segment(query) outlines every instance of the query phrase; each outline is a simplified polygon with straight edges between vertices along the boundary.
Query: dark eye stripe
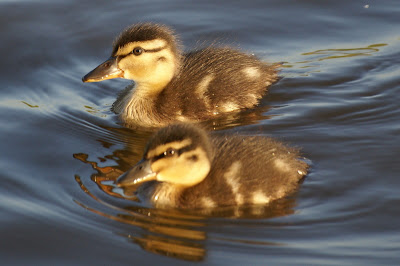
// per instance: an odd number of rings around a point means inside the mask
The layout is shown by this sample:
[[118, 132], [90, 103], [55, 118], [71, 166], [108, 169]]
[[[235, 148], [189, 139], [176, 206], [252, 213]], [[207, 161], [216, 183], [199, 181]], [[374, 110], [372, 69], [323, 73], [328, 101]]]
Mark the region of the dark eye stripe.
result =
[[153, 49], [146, 49], [142, 48], [144, 52], [158, 52], [166, 48], [168, 46], [166, 46], [162, 47]]
[[[166, 46], [162, 47], [153, 49], [147, 49], [141, 48], [143, 52], [141, 53], [146, 52], [151, 53], [158, 52], [166, 48], [168, 46]], [[132, 52], [125, 55], [120, 55], [118, 56], [119, 60], [123, 59], [124, 58], [129, 55], [130, 55], [134, 54], [132, 53]]]
[[[173, 154], [177, 154], [179, 157], [182, 153], [192, 150], [194, 150], [194, 147], [192, 146], [187, 146], [180, 149], [176, 150], [173, 150], [176, 152]], [[162, 153], [150, 159], [154, 162], [167, 156], [166, 154], [165, 156], [165, 152]]]

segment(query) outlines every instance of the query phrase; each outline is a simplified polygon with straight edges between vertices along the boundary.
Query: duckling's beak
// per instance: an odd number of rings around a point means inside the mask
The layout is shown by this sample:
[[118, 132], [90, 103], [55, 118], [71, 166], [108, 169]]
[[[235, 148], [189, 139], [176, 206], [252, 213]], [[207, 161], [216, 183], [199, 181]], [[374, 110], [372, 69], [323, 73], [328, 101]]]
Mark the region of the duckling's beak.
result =
[[118, 187], [123, 187], [137, 185], [141, 183], [148, 182], [146, 181], [156, 180], [156, 173], [152, 171], [150, 165], [150, 161], [148, 160], [143, 159], [140, 161], [133, 167], [118, 178], [115, 183]]
[[97, 82], [109, 79], [117, 78], [121, 78], [124, 76], [124, 72], [118, 67], [118, 57], [110, 57], [110, 58], [101, 64], [83, 77], [82, 80], [84, 82]]

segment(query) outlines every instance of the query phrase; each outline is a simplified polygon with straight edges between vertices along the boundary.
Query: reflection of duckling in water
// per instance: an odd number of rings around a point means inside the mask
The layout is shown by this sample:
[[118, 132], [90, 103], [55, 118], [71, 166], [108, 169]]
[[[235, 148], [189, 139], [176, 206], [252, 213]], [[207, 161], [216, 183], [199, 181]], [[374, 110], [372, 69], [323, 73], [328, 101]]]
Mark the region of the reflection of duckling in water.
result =
[[131, 86], [122, 92], [114, 104], [113, 109], [125, 123], [132, 123], [145, 126], [162, 126], [175, 121], [197, 121], [211, 118], [218, 114], [226, 113], [254, 107], [265, 93], [268, 87], [278, 79], [276, 69], [278, 65], [269, 65], [260, 61], [255, 57], [230, 48], [209, 47], [182, 55], [172, 31], [165, 26], [147, 23], [130, 26], [115, 40], [111, 57], [81, 79], [85, 82], [94, 82], [116, 78], [122, 78], [134, 80], [136, 84], [134, 91]]
[[207, 133], [203, 130], [189, 124], [174, 124], [159, 130], [149, 141], [142, 160], [119, 178], [116, 182], [118, 186], [126, 188], [138, 184], [153, 180], [160, 181], [154, 183], [150, 201], [157, 207], [194, 208], [210, 208], [222, 206], [235, 206], [249, 204], [266, 204], [276, 199], [283, 197], [296, 189], [300, 180], [307, 174], [308, 164], [298, 159], [299, 155], [297, 151], [269, 138], [258, 136], [223, 135], [219, 133]]

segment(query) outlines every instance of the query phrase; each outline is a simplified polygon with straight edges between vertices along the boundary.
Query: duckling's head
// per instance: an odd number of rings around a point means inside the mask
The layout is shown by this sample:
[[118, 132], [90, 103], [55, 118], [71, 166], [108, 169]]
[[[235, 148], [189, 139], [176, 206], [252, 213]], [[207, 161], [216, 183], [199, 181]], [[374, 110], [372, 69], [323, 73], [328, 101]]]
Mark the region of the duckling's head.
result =
[[116, 180], [117, 185], [122, 187], [135, 185], [152, 180], [156, 180], [162, 182], [167, 182], [174, 185], [185, 187], [193, 186], [204, 180], [210, 171], [213, 154], [212, 148], [206, 132], [189, 124], [174, 124], [161, 129], [154, 135], [150, 139], [145, 150], [143, 158], [140, 162]]
[[118, 36], [114, 42], [111, 57], [82, 78], [83, 82], [96, 82], [116, 78], [123, 78], [133, 80], [140, 86], [144, 86], [158, 91], [165, 87], [171, 80], [178, 71], [181, 56], [178, 47], [177, 41], [172, 30], [163, 25], [147, 23], [133, 25], [127, 28]]

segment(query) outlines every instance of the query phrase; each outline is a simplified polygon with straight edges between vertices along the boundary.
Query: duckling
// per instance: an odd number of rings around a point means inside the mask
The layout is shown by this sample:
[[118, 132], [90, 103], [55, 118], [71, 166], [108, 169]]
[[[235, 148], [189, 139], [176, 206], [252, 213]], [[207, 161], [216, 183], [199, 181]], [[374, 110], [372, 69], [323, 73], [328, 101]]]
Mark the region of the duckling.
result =
[[162, 128], [153, 135], [148, 142], [142, 160], [116, 180], [116, 185], [127, 190], [137, 186], [139, 192], [142, 184], [147, 184], [147, 197], [151, 204], [160, 208], [207, 209], [226, 206], [236, 206], [258, 204], [266, 204], [276, 199], [281, 198], [295, 190], [300, 182], [307, 173], [308, 166], [304, 161], [300, 160], [298, 151], [270, 138], [259, 136], [226, 135], [220, 132], [214, 132], [208, 133], [194, 124], [178, 123]]
[[142, 23], [133, 25], [125, 29], [114, 42], [111, 57], [82, 78], [83, 82], [96, 82], [116, 78], [123, 78], [133, 80], [133, 84], [124, 90], [113, 104], [113, 109], [124, 123], [150, 127], [158, 127], [167, 125], [174, 121], [188, 121], [197, 122], [212, 118], [216, 115], [254, 107], [265, 93], [270, 85], [278, 80], [277, 70], [278, 64], [269, 65], [259, 60], [254, 55], [249, 55], [228, 47], [208, 47], [183, 54], [173, 31], [168, 26], [149, 23]]

